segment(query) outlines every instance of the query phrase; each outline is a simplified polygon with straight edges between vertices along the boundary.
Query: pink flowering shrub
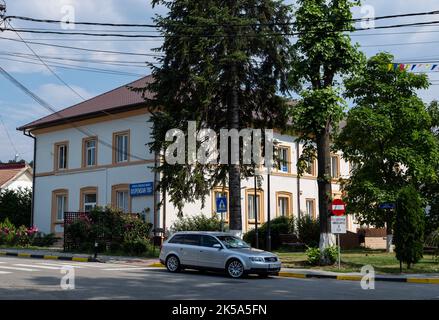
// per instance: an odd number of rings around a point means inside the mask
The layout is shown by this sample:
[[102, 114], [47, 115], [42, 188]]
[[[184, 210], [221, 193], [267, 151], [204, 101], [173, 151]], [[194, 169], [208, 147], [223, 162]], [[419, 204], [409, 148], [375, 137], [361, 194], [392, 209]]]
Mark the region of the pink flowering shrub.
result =
[[25, 226], [16, 227], [6, 218], [5, 221], [0, 223], [0, 245], [21, 246], [25, 247], [31, 245], [34, 241], [37, 235], [41, 237], [39, 233], [38, 228], [35, 226], [29, 228]]

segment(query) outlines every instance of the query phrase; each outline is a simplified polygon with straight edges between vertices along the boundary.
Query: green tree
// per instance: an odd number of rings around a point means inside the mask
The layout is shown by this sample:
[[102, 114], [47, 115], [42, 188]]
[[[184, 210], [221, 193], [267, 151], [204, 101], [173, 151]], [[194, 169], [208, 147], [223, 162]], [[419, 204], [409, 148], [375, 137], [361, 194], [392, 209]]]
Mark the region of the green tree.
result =
[[[264, 128], [278, 126], [286, 123], [286, 101], [277, 95], [286, 90], [289, 39], [286, 34], [290, 33], [290, 8], [279, 0], [198, 1], [154, 0], [153, 5], [163, 5], [169, 9], [167, 16], [157, 16], [155, 20], [164, 35], [163, 45], [157, 50], [165, 55], [158, 59], [161, 65], [151, 65], [154, 82], [145, 86], [155, 96], [147, 100], [152, 112], [151, 120], [153, 124], [151, 150], [156, 153], [163, 152], [171, 142], [165, 141], [166, 132], [172, 128], [177, 128], [186, 133], [187, 121], [196, 121], [197, 128], [210, 128], [219, 133], [220, 129]], [[252, 174], [252, 169], [241, 164], [231, 163], [227, 165], [205, 165], [187, 162], [184, 164], [173, 164], [163, 163], [156, 169], [163, 175], [157, 189], [169, 192], [170, 201], [181, 211], [185, 201], [204, 200], [214, 185], [226, 185], [227, 179], [230, 193], [229, 205], [230, 221], [230, 230], [242, 232], [241, 203], [241, 178]], [[191, 156], [186, 148], [185, 158]], [[229, 158], [232, 151], [229, 147]]]
[[424, 238], [424, 212], [421, 198], [417, 189], [413, 185], [409, 185], [402, 188], [398, 194], [396, 210], [396, 216], [394, 226], [394, 239], [396, 256], [400, 263], [406, 262], [407, 268], [410, 269], [411, 265], [418, 262], [422, 258]]
[[330, 204], [332, 199], [330, 158], [331, 150], [331, 139], [339, 124], [346, 106], [339, 89], [339, 81], [356, 70], [357, 66], [364, 62], [364, 56], [358, 49], [358, 45], [352, 45], [350, 37], [346, 32], [354, 29], [351, 10], [353, 6], [359, 5], [359, 1], [341, 0], [298, 0], [298, 9], [296, 13], [295, 31], [298, 35], [298, 40], [292, 47], [293, 64], [290, 79], [291, 86], [300, 93], [302, 98], [298, 105], [291, 107], [291, 113], [294, 132], [300, 132], [298, 140], [304, 142], [304, 150], [298, 165], [299, 173], [303, 173], [306, 161], [317, 157], [318, 163], [318, 182], [320, 229], [320, 248], [323, 249], [336, 243], [330, 232]]
[[379, 227], [387, 226], [388, 250], [390, 245], [394, 212], [380, 209], [379, 204], [385, 202], [395, 202], [399, 189], [411, 183], [421, 191], [428, 181], [437, 183], [437, 167], [439, 155], [438, 142], [432, 132], [433, 121], [425, 105], [417, 95], [417, 89], [428, 88], [428, 80], [426, 76], [389, 68], [393, 61], [393, 56], [385, 52], [370, 58], [362, 71], [345, 82], [347, 97], [352, 98], [355, 105], [348, 113], [345, 126], [336, 140], [336, 147], [343, 151], [343, 157], [351, 163], [351, 178], [343, 183], [343, 188], [346, 192], [347, 211], [355, 213], [360, 223], [370, 224]]
[[29, 226], [31, 219], [31, 212], [32, 190], [27, 188], [23, 189], [14, 190], [10, 189], [2, 190], [0, 193], [0, 222], [5, 220], [6, 218], [17, 227], [22, 225]]

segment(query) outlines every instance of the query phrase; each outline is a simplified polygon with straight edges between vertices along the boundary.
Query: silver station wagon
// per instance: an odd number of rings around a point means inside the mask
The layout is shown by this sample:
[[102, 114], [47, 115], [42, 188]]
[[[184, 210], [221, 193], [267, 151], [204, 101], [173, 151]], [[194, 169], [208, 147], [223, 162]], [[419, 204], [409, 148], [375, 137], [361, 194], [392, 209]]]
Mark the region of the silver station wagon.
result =
[[281, 264], [277, 256], [272, 253], [252, 248], [245, 242], [239, 238], [227, 233], [217, 232], [177, 232], [169, 239], [163, 243], [160, 254], [160, 262], [165, 265], [169, 272], [178, 272], [186, 268], [191, 269], [219, 271], [224, 271], [230, 276], [234, 278], [239, 278], [246, 274], [257, 274], [262, 276], [273, 275], [277, 275], [281, 269]]

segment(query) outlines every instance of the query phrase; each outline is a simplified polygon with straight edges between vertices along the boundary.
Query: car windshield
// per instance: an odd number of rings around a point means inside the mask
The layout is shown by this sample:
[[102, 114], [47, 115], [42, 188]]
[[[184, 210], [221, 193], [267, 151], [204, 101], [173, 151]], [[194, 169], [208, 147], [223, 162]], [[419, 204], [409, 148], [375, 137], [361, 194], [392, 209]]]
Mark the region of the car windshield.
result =
[[250, 248], [250, 247], [247, 243], [240, 239], [236, 237], [230, 236], [217, 236], [218, 239], [228, 248]]

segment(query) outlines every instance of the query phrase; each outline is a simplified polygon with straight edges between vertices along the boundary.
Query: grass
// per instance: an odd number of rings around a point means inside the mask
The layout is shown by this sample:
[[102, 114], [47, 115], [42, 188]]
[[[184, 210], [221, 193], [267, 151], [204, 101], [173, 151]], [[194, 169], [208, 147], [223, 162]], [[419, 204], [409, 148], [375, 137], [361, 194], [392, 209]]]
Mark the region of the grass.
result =
[[[347, 273], [348, 272], [360, 272], [362, 267], [365, 265], [371, 265], [374, 267], [376, 274], [399, 274], [400, 272], [399, 262], [396, 258], [394, 253], [387, 253], [383, 250], [371, 250], [364, 249], [360, 250], [346, 250], [341, 252], [341, 269], [339, 270], [337, 264], [332, 266], [311, 266], [307, 264], [307, 255], [303, 252], [295, 252], [277, 251], [276, 253], [282, 262], [283, 267], [290, 268], [304, 268], [314, 270], [321, 270]], [[434, 260], [433, 256], [429, 254], [425, 254], [423, 259], [408, 270], [404, 264], [403, 267], [403, 273], [439, 273], [439, 262]]]

